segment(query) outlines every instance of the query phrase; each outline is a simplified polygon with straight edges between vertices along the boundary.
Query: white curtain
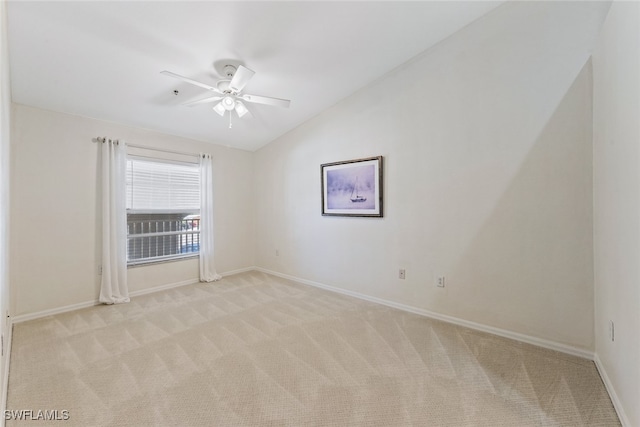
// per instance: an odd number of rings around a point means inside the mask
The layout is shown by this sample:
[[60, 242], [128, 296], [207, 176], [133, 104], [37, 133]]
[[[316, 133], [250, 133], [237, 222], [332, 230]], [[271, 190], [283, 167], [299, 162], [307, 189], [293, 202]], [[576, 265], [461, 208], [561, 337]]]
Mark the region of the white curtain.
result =
[[211, 156], [207, 154], [203, 154], [199, 155], [200, 163], [200, 243], [199, 251], [200, 281], [205, 282], [219, 281], [222, 277], [216, 273], [214, 258], [214, 237], [213, 214], [213, 169]]
[[129, 302], [127, 279], [127, 249], [125, 176], [126, 166], [126, 150], [124, 141], [101, 139], [102, 179], [102, 280], [99, 301], [108, 304], [122, 303]]

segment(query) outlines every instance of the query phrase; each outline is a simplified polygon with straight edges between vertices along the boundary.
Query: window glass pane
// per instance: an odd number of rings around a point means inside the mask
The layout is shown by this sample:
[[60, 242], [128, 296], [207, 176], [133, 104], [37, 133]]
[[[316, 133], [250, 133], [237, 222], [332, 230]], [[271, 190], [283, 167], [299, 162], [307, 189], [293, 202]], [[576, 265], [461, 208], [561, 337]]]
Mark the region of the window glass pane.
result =
[[186, 257], [198, 253], [199, 249], [200, 218], [199, 213], [200, 204], [199, 195], [199, 166], [190, 164], [179, 164], [160, 161], [144, 160], [130, 157], [127, 161], [126, 181], [127, 209], [127, 252], [129, 265]]
[[196, 214], [184, 214], [174, 213], [170, 214], [127, 214], [128, 236], [127, 254], [129, 264], [133, 264], [188, 256], [199, 252], [200, 215]]

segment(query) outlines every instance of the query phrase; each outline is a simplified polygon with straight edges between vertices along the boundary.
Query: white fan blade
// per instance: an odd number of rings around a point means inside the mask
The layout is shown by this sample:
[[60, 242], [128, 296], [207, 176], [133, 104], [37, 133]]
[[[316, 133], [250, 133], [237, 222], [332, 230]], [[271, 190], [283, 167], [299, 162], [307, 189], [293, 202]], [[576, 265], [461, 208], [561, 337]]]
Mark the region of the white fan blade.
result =
[[240, 92], [248, 82], [253, 76], [255, 72], [241, 65], [239, 65], [230, 83], [229, 82], [229, 87], [232, 91], [236, 92]]
[[277, 106], [288, 108], [290, 104], [290, 100], [268, 97], [260, 96], [258, 95], [244, 94], [240, 96], [243, 100], [250, 102], [268, 105]]
[[176, 78], [193, 85], [198, 86], [213, 92], [222, 94], [223, 92], [212, 86], [193, 80], [166, 70], [161, 72], [161, 74]]
[[217, 101], [222, 99], [224, 97], [220, 95], [214, 95], [216, 96], [207, 97], [199, 100], [183, 103], [180, 105], [192, 107], [193, 106], [204, 104]]

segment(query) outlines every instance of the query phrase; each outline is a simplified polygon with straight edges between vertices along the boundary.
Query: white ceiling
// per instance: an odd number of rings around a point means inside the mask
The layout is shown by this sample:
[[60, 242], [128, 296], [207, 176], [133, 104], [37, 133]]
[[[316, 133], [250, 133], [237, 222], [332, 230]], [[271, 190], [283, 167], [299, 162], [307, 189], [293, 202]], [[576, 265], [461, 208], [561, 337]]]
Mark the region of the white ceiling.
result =
[[[256, 150], [424, 51], [502, 3], [477, 1], [343, 2], [199, 2], [171, 1], [52, 2], [8, 1], [8, 18], [12, 98], [14, 102], [46, 109], [101, 119], [248, 150]], [[222, 118], [210, 109], [212, 104], [188, 107], [179, 104], [205, 96], [207, 91], [160, 74], [164, 69], [212, 85], [221, 78], [219, 70], [228, 60], [242, 64], [257, 72], [243, 92], [292, 100], [290, 109], [247, 103], [253, 116], [233, 119], [233, 128], [229, 129], [228, 115]]]

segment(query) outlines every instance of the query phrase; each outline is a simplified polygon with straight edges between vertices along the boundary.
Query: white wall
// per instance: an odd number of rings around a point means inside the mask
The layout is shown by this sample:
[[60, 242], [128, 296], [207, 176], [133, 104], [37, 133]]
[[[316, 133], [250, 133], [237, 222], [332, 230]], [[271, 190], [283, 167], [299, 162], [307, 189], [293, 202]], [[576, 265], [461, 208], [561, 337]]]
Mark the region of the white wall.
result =
[[[4, 346], [3, 353], [0, 359], [0, 384], [5, 384], [5, 367], [8, 363], [7, 348], [7, 340], [9, 336], [8, 320], [5, 314], [8, 310], [10, 297], [9, 286], [9, 225], [10, 211], [9, 207], [10, 157], [10, 115], [11, 107], [9, 65], [9, 61], [7, 41], [6, 10], [6, 3], [1, 0], [0, 5], [0, 329]], [[6, 402], [5, 390], [2, 386], [1, 405], [3, 409]]]
[[[101, 121], [14, 104], [12, 119], [11, 225], [12, 229], [11, 250], [12, 316], [23, 315], [96, 300], [99, 288], [98, 266], [100, 262], [99, 178], [97, 174], [98, 145], [91, 140], [98, 136], [123, 139], [132, 144], [189, 152], [207, 152], [213, 155], [215, 204], [217, 270], [221, 273], [253, 266], [254, 235], [251, 198], [253, 166], [252, 153]], [[134, 292], [154, 287], [198, 279], [198, 259], [128, 269], [130, 291]]]
[[[565, 345], [588, 352], [593, 350], [591, 74], [587, 60], [609, 5], [598, 3], [512, 2], [501, 7], [390, 74], [260, 150], [255, 157], [257, 265], [276, 272]], [[384, 155], [384, 219], [325, 218], [320, 215], [320, 165], [327, 162]], [[436, 288], [434, 278], [446, 275], [446, 289]], [[406, 280], [398, 280], [398, 268], [406, 268]]]
[[[594, 208], [595, 320], [596, 352], [618, 410], [628, 426], [640, 426], [640, 184], [640, 4], [636, 2], [614, 2], [606, 21], [598, 47], [593, 56], [594, 80]], [[609, 335], [609, 320], [615, 323], [615, 341], [611, 342]]]

